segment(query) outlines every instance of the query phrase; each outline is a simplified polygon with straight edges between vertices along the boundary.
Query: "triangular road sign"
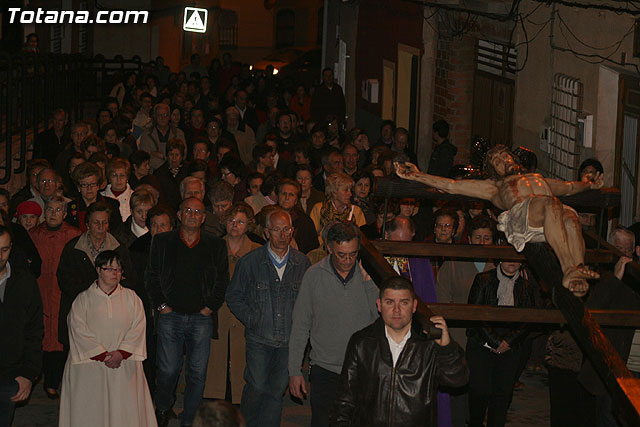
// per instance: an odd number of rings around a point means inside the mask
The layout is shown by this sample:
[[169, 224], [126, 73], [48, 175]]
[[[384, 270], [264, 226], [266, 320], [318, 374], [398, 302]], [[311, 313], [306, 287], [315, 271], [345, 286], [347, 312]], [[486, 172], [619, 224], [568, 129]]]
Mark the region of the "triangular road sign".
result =
[[207, 9], [196, 8], [190, 7], [185, 7], [184, 13], [183, 30], [186, 31], [199, 32], [203, 33], [206, 32], [208, 11]]

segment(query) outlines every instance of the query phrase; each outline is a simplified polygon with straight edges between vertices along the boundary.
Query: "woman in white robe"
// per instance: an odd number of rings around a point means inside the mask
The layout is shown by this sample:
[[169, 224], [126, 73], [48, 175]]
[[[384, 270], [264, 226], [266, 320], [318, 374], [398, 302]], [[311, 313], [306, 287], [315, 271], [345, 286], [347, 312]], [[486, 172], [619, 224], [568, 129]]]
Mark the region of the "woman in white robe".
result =
[[145, 329], [146, 322], [142, 303], [134, 291], [123, 287], [119, 284], [122, 273], [120, 259], [115, 251], [103, 251], [94, 259], [99, 278], [75, 299], [67, 319], [69, 329], [70, 349], [62, 381], [59, 427], [91, 426], [96, 427], [153, 427], [157, 425], [152, 402], [141, 362], [146, 358]]

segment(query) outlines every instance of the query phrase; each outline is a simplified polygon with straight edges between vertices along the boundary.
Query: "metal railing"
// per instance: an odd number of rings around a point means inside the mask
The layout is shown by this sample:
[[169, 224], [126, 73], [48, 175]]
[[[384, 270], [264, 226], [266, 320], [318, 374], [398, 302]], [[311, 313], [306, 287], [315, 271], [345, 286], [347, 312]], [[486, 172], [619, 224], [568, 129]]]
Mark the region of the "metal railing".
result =
[[[39, 131], [47, 128], [52, 113], [55, 109], [64, 108], [69, 114], [69, 121], [82, 119], [84, 102], [102, 100], [107, 96], [121, 73], [131, 70], [140, 71], [142, 64], [139, 58], [129, 60], [121, 59], [108, 60], [101, 56], [90, 58], [77, 54], [39, 54], [25, 53], [14, 55], [0, 52], [0, 186], [7, 184], [13, 175], [25, 172], [29, 140], [28, 134], [35, 138]], [[14, 161], [19, 165], [15, 168]], [[1, 147], [4, 143], [4, 151]]]

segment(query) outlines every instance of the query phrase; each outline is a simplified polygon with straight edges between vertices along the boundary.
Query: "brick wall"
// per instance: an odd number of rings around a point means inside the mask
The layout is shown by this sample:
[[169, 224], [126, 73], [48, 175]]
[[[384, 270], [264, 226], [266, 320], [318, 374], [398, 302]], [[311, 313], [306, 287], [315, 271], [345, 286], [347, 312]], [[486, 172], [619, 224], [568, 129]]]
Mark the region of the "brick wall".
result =
[[[450, 137], [451, 142], [458, 147], [458, 153], [454, 162], [461, 163], [468, 161], [472, 134], [473, 100], [476, 47], [478, 39], [508, 40], [511, 23], [501, 23], [480, 18], [473, 25], [462, 37], [452, 37], [447, 34], [447, 30], [441, 26], [438, 38], [436, 57], [436, 69], [434, 103], [434, 120], [445, 119], [451, 126]], [[454, 21], [460, 17], [451, 16]]]
[[450, 136], [450, 141], [458, 147], [458, 153], [456, 157], [456, 162], [463, 162], [468, 160], [471, 137], [475, 50], [476, 38], [471, 36], [466, 36], [459, 40], [446, 40], [441, 35], [437, 47], [436, 71], [434, 105], [434, 120], [445, 119], [451, 125]]

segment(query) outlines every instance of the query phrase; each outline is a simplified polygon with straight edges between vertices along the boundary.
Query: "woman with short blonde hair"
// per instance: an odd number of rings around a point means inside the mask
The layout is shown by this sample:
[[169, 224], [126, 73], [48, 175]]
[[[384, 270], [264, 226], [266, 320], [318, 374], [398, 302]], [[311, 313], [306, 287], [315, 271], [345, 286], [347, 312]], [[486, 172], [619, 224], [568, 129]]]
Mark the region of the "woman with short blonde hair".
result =
[[326, 198], [324, 202], [317, 203], [313, 208], [310, 214], [316, 228], [320, 242], [322, 244], [322, 239], [321, 232], [325, 225], [332, 221], [347, 222], [353, 222], [359, 227], [366, 224], [366, 220], [363, 212], [360, 207], [351, 203], [351, 199], [354, 182], [350, 176], [342, 172], [336, 172], [328, 176], [325, 183], [325, 192]]

